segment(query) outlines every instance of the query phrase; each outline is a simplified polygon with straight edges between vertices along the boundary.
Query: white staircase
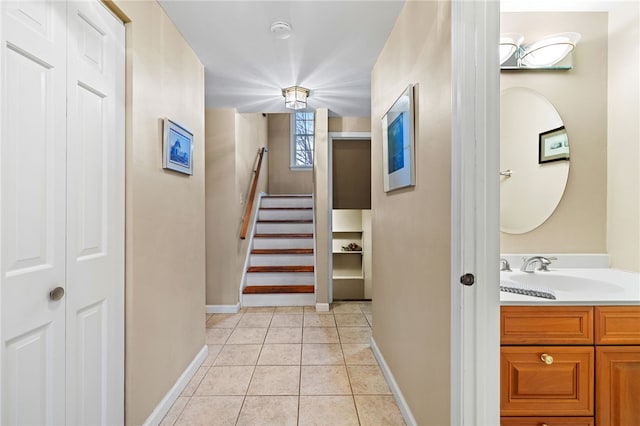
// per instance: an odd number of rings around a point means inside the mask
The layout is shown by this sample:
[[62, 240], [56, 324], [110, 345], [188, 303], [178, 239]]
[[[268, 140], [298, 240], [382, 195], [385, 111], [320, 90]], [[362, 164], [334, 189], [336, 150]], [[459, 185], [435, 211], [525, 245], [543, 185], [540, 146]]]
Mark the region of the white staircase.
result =
[[302, 306], [315, 304], [314, 244], [313, 201], [311, 195], [266, 195], [261, 198], [249, 259], [242, 290], [242, 306]]

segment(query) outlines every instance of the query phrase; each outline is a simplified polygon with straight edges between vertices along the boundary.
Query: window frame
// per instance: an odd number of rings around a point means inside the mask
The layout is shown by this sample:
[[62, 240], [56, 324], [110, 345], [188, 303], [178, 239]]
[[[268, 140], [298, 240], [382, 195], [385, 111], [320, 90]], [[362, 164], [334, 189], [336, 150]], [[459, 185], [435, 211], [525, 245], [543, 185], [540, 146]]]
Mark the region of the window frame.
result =
[[[315, 148], [315, 113], [312, 111], [294, 111], [290, 113], [290, 169], [293, 171], [309, 171], [313, 169], [313, 159]], [[296, 114], [298, 113], [312, 114], [313, 122], [313, 133], [309, 134], [304, 134], [312, 137], [313, 148], [311, 152], [311, 164], [306, 165], [296, 164], [296, 138], [298, 135], [296, 132]]]

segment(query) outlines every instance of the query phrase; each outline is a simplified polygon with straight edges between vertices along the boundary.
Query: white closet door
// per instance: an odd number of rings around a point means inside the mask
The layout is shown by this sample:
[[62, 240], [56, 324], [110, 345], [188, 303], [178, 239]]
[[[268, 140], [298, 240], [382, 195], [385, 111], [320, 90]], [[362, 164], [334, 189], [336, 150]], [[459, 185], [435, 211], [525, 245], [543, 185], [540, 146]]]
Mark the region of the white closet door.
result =
[[98, 1], [86, 2], [70, 2], [68, 6], [68, 65], [67, 98], [68, 129], [67, 152], [67, 268], [68, 295], [66, 301], [67, 321], [67, 423], [82, 425], [107, 424], [123, 424], [124, 378], [124, 75], [124, 26]]
[[66, 76], [66, 4], [54, 1], [42, 2], [17, 2], [1, 1], [1, 19], [0, 152], [0, 213], [1, 217], [0, 252], [0, 306], [2, 347], [0, 351], [2, 370], [0, 424], [65, 424], [65, 298], [55, 301], [50, 300], [50, 291], [57, 287], [65, 288], [65, 212]]

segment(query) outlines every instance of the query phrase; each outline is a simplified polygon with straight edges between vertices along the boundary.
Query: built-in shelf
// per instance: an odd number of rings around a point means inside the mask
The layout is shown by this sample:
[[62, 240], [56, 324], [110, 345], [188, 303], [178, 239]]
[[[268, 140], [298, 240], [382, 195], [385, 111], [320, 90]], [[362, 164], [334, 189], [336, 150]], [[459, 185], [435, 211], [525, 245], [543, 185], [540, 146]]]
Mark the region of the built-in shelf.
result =
[[363, 254], [363, 251], [333, 251], [333, 254]]
[[[342, 209], [333, 210], [332, 221], [332, 259], [333, 267], [332, 274], [334, 299], [361, 299], [371, 297], [366, 284], [371, 281], [366, 267], [370, 262], [370, 244], [368, 245], [370, 222], [370, 210]], [[349, 251], [341, 249], [352, 243], [357, 244], [362, 250]]]
[[362, 275], [358, 276], [338, 275], [334, 275], [333, 278], [335, 280], [360, 280], [364, 279], [364, 276]]

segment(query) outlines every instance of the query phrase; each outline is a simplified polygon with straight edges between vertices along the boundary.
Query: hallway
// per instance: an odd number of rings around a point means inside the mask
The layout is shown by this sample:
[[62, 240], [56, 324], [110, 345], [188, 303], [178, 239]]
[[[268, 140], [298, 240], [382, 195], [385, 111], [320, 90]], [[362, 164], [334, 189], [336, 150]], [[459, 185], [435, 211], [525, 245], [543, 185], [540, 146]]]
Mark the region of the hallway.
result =
[[163, 420], [162, 425], [258, 425], [262, 426], [307, 425], [405, 425], [404, 421], [370, 348], [369, 341], [371, 334], [371, 303], [346, 302], [334, 304], [330, 312], [318, 313], [311, 307], [246, 308], [237, 314], [207, 314], [206, 342], [209, 347], [209, 356]]

